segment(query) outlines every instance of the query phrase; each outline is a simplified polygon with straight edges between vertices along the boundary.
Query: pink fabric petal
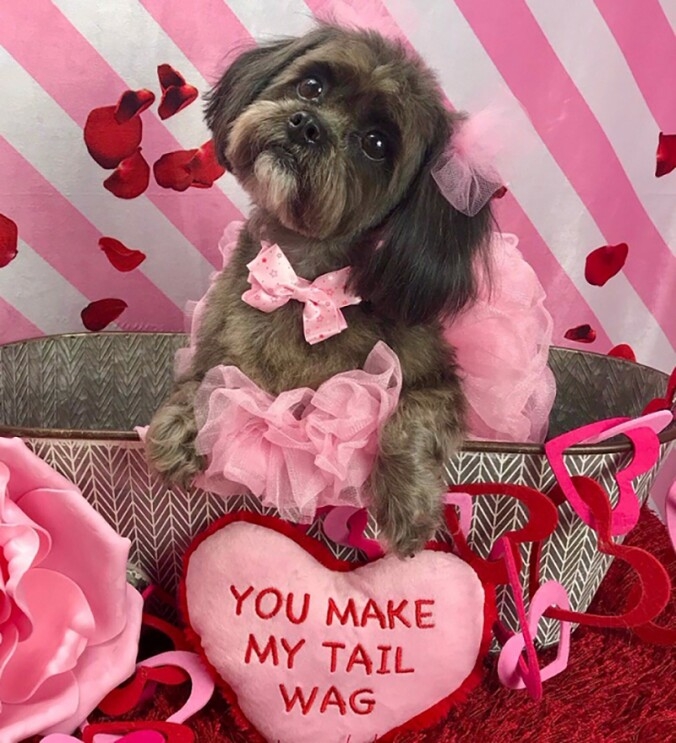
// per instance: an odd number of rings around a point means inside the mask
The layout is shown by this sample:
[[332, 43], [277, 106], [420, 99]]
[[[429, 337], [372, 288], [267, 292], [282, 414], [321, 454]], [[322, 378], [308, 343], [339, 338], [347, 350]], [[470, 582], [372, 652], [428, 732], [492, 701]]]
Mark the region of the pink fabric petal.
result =
[[[15, 482], [20, 473], [11, 472], [7, 465], [1, 460], [2, 452], [0, 449], [0, 524], [15, 527], [23, 528], [34, 533], [38, 541], [36, 549], [30, 548], [28, 552], [21, 548], [11, 548], [13, 559], [17, 560], [14, 572], [17, 576], [25, 569], [27, 564], [39, 564], [44, 558], [51, 548], [51, 539], [49, 534], [19, 508], [10, 496], [10, 484]], [[9, 535], [5, 535], [5, 539], [0, 544], [3, 548], [9, 542]], [[4, 559], [10, 561], [10, 555], [3, 550]], [[7, 588], [12, 589], [11, 580]], [[4, 440], [0, 438], [0, 447]]]
[[44, 487], [68, 490], [73, 489], [74, 485], [67, 480], [31, 451], [20, 438], [0, 438], [0, 461], [8, 467], [11, 473], [7, 490], [10, 500], [17, 501], [25, 492], [38, 488]]
[[[20, 639], [24, 639], [31, 631], [31, 623], [27, 616], [27, 607], [23, 604], [21, 595], [18, 589], [23, 578], [37, 563], [37, 558], [40, 547], [40, 537], [36, 531], [27, 526], [16, 526], [0, 523], [0, 559], [4, 564], [5, 579], [0, 572], [0, 627], [5, 623], [9, 623], [17, 629]], [[0, 658], [2, 653], [0, 645]]]
[[74, 486], [70, 485], [68, 490], [37, 489], [22, 496], [18, 503], [25, 513], [39, 523], [52, 537], [52, 548], [42, 564], [44, 568], [66, 575], [81, 589], [94, 615], [95, 627], [89, 639], [94, 645], [103, 642], [120, 633], [125, 624], [126, 567], [131, 541], [118, 535], [99, 513], [93, 509]]
[[362, 369], [335, 375], [316, 390], [298, 389], [285, 391], [275, 398], [260, 388], [235, 367], [217, 367], [208, 373], [197, 396], [196, 417], [198, 425], [197, 450], [208, 458], [208, 470], [196, 481], [199, 486], [226, 497], [247, 489], [260, 498], [264, 505], [273, 507], [290, 520], [305, 522], [312, 521], [318, 507], [330, 505], [351, 505], [362, 507], [365, 503], [364, 485], [369, 477], [376, 454], [380, 430], [397, 405], [401, 386], [401, 369], [396, 355], [383, 343], [377, 343]]
[[445, 339], [456, 348], [458, 362], [464, 377], [464, 387], [470, 407], [469, 421], [472, 438], [542, 443], [546, 435], [549, 416], [556, 392], [553, 374], [547, 365], [553, 322], [544, 305], [545, 293], [534, 272], [518, 250], [516, 236], [495, 234], [492, 247], [492, 283], [490, 289], [480, 273], [481, 290], [477, 302], [445, 328]]
[[110, 691], [122, 683], [132, 675], [135, 668], [141, 625], [143, 606], [143, 597], [134, 589], [127, 584], [123, 601], [125, 609], [125, 623], [121, 633], [101, 645], [89, 646], [81, 656], [73, 673], [79, 692], [76, 708], [67, 715], [63, 715], [51, 725], [40, 730], [45, 734], [56, 732], [69, 733], [79, 727], [98, 704]]
[[34, 697], [28, 702], [19, 705], [9, 704], [3, 704], [0, 710], [0, 731], [3, 736], [0, 740], [4, 743], [16, 743], [37, 734], [41, 734], [62, 719], [71, 716], [77, 708], [79, 701], [79, 695], [78, 688], [72, 673], [67, 673], [48, 680]]
[[27, 702], [47, 679], [73, 670], [85, 648], [94, 628], [94, 618], [82, 592], [76, 584], [63, 575], [37, 567], [25, 575], [17, 592], [31, 622], [32, 634], [17, 645], [0, 678], [0, 702], [15, 704]]
[[[16, 626], [7, 623], [0, 631], [0, 679], [4, 671], [15, 651], [19, 641], [19, 632]], [[0, 711], [2, 708], [2, 703], [0, 700]]]

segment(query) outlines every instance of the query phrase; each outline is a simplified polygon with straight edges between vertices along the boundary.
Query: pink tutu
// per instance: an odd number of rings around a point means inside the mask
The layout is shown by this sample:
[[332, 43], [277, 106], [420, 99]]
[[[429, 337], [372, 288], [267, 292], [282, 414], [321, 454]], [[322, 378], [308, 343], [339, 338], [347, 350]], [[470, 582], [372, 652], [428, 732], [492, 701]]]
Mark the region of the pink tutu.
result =
[[[186, 331], [189, 335], [190, 340], [189, 347], [177, 350], [175, 358], [175, 375], [178, 380], [188, 373], [191, 365], [196, 348], [199, 327], [211, 288], [221, 272], [215, 272], [211, 277], [210, 286], [204, 296], [198, 302], [188, 302], [186, 308], [186, 316], [187, 324]], [[240, 221], [233, 221], [225, 229], [218, 246], [223, 260], [223, 271], [227, 267], [237, 244], [238, 237], [244, 223]]]
[[[205, 455], [209, 466], [194, 484], [225, 497], [241, 493], [245, 487], [289, 521], [310, 522], [319, 507], [345, 505], [360, 507], [368, 505], [367, 483], [377, 450], [380, 431], [398, 403], [402, 380], [399, 362], [393, 351], [383, 343], [376, 344], [362, 370], [346, 372], [329, 379], [315, 391], [308, 389], [286, 390], [276, 398], [261, 389], [235, 366], [219, 366], [209, 372], [200, 388], [196, 405], [198, 453]], [[481, 271], [479, 299], [445, 328], [445, 338], [455, 347], [469, 405], [470, 436], [475, 439], [522, 442], [542, 442], [546, 436], [548, 419], [555, 395], [555, 381], [547, 363], [553, 321], [544, 306], [545, 293], [534, 272], [519, 252], [515, 235], [494, 234], [491, 248], [492, 278], [490, 290]], [[180, 377], [188, 370], [195, 348], [199, 326], [209, 292], [191, 308], [190, 346], [178, 352], [175, 369]], [[219, 245], [226, 269], [242, 225], [234, 222], [227, 228]]]
[[458, 363], [464, 378], [464, 389], [470, 407], [469, 424], [471, 438], [503, 441], [541, 443], [546, 437], [549, 416], [556, 393], [554, 376], [547, 364], [553, 324], [551, 316], [544, 307], [545, 293], [535, 273], [517, 248], [518, 240], [515, 235], [495, 233], [492, 244], [492, 281], [490, 289], [480, 273], [481, 288], [478, 300], [445, 328], [445, 338], [456, 350]]
[[362, 507], [367, 505], [364, 486], [371, 472], [377, 451], [380, 431], [397, 406], [402, 380], [398, 358], [388, 346], [379, 341], [369, 355], [362, 370], [349, 371], [330, 378], [316, 390], [302, 388], [286, 391], [275, 397], [262, 390], [235, 366], [219, 366], [208, 373], [197, 395], [196, 416], [198, 426], [197, 451], [207, 457], [209, 468], [194, 482], [197, 486], [226, 497], [242, 493], [242, 484], [262, 501], [263, 505], [275, 508], [284, 518], [297, 522], [311, 522], [320, 507], [343, 505]]

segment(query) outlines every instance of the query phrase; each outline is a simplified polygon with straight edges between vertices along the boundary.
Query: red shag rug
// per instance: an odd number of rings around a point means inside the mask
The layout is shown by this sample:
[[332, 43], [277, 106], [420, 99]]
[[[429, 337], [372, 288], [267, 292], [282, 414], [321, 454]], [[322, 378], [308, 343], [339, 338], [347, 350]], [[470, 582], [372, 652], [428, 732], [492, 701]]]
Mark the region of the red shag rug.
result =
[[[473, 692], [465, 703], [454, 709], [445, 721], [423, 733], [402, 735], [397, 741], [405, 743], [474, 743], [481, 740], [490, 743], [663, 743], [676, 740], [676, 649], [646, 645], [626, 631], [591, 631], [581, 627], [573, 635], [569, 666], [565, 672], [544, 684], [544, 699], [536, 704], [525, 693], [508, 691], [499, 686], [493, 667], [488, 668], [484, 683]], [[236, 726], [229, 714], [227, 704], [216, 695], [210, 705], [189, 722], [199, 743], [247, 743], [248, 735]], [[639, 524], [626, 543], [643, 547], [657, 556], [668, 569], [676, 586], [676, 559], [671, 549], [664, 527], [654, 515], [644, 510]], [[616, 613], [622, 606], [631, 584], [630, 571], [617, 561], [608, 574], [592, 606], [595, 612]], [[132, 719], [165, 719], [186, 700], [188, 688], [160, 688], [152, 702], [137, 710]], [[670, 626], [676, 625], [676, 598], [672, 597], [670, 605], [659, 621]]]

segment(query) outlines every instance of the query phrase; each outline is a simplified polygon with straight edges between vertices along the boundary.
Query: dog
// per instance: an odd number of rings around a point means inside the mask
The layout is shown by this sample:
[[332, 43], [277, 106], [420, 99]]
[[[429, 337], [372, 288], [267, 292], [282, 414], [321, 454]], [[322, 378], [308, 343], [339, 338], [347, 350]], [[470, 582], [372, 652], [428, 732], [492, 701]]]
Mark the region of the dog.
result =
[[[462, 120], [462, 114], [448, 112], [435, 76], [422, 60], [398, 43], [371, 32], [321, 25], [302, 37], [277, 41], [241, 53], [207, 95], [206, 118], [220, 163], [232, 173], [250, 196], [254, 206], [227, 270], [220, 275], [211, 289], [190, 371], [177, 380], [174, 391], [153, 418], [145, 440], [151, 465], [170, 481], [186, 484], [206, 466], [195, 450], [196, 425], [193, 406], [196, 392], [207, 371], [219, 365], [234, 365], [271, 395], [302, 386], [314, 389], [337, 373], [361, 368], [377, 341], [383, 341], [399, 356], [403, 380], [399, 406], [381, 432], [379, 451], [369, 484], [373, 511], [388, 549], [401, 557], [421, 550], [443, 522], [444, 463], [457, 450], [465, 434], [466, 403], [454, 353], [442, 338], [441, 321], [462, 311], [476, 296], [475, 264], [487, 251], [493, 224], [490, 203], [470, 218], [453, 207], [440, 191], [431, 173]], [[309, 279], [350, 266], [350, 287], [363, 302], [343, 309], [348, 328], [320, 343], [310, 346], [303, 336], [301, 303], [291, 302], [273, 312], [262, 312], [241, 300], [249, 287], [247, 266], [259, 253], [262, 238], [280, 245], [297, 275]]]

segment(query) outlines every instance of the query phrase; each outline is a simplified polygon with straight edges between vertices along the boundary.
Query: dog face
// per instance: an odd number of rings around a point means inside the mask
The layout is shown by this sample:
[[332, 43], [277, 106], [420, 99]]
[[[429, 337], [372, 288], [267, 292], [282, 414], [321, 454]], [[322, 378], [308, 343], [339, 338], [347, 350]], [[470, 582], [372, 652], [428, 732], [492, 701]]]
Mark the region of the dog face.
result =
[[[303, 37], [249, 50], [237, 58], [209, 95], [206, 115], [221, 162], [234, 174], [256, 203], [289, 229], [318, 241], [350, 238], [355, 248], [351, 260], [355, 289], [386, 313], [413, 322], [425, 321], [438, 312], [459, 310], [473, 293], [471, 258], [485, 236], [481, 215], [474, 223], [453, 210], [438, 192], [429, 171], [453, 131], [453, 116], [445, 110], [436, 80], [423, 63], [400, 46], [375, 34], [323, 26]], [[442, 285], [439, 272], [447, 278]]]

